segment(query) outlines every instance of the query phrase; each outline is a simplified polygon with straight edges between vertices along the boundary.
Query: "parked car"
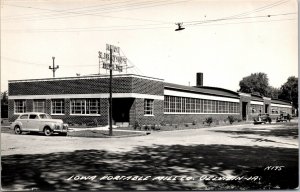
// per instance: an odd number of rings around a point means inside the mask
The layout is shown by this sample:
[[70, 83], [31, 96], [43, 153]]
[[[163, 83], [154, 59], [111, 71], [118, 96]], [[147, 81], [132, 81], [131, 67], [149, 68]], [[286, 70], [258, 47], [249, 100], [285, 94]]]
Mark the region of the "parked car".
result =
[[14, 130], [15, 134], [20, 134], [24, 131], [37, 132], [42, 132], [47, 136], [49, 136], [56, 132], [61, 134], [63, 135], [67, 135], [68, 128], [68, 124], [64, 124], [62, 120], [60, 119], [54, 119], [49, 115], [45, 113], [29, 112], [31, 113], [24, 113], [20, 115], [19, 116], [11, 125], [10, 128]]
[[276, 118], [276, 122], [284, 122], [285, 121], [286, 122], [291, 120], [291, 117], [289, 113], [284, 113], [286, 112], [282, 113], [281, 113], [279, 117]]
[[269, 115], [270, 114], [260, 114], [255, 118], [254, 119], [254, 124], [262, 124], [262, 123], [266, 124], [267, 122], [270, 123], [272, 122], [272, 120]]

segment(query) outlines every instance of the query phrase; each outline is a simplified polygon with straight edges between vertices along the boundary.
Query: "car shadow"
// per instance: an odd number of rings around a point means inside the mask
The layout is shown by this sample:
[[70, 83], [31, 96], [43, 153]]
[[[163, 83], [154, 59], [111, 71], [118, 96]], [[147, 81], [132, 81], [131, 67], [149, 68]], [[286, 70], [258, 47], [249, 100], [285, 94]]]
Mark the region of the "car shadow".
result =
[[[276, 148], [270, 147], [227, 145], [192, 145], [188, 146], [180, 145], [154, 145], [134, 148], [133, 150], [126, 152], [112, 152], [104, 150], [78, 150], [71, 152], [61, 152], [45, 154], [36, 154], [10, 155], [2, 157], [2, 188], [8, 190], [14, 190], [18, 189], [29, 190], [35, 189], [42, 190], [61, 190], [65, 191], [76, 190], [233, 190], [266, 189], [295, 189], [298, 185], [298, 149], [292, 148]], [[113, 181], [101, 180], [99, 179], [107, 175], [116, 176], [151, 176], [149, 180], [142, 181], [134, 180], [121, 180]], [[152, 180], [158, 176], [185, 176], [191, 176], [194, 179], [189, 181], [171, 180]], [[249, 179], [235, 180], [198, 180], [201, 178], [212, 176], [220, 178], [229, 178], [228, 175], [236, 177], [243, 177]], [[96, 180], [81, 180], [67, 179], [73, 176], [80, 176], [96, 176]], [[269, 166], [285, 166], [280, 170], [275, 170], [265, 169]]]

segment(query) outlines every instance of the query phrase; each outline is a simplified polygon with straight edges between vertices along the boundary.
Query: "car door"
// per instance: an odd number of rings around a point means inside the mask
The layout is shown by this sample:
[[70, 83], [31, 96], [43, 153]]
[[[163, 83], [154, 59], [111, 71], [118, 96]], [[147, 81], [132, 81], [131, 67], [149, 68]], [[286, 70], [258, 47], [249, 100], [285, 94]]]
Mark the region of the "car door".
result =
[[33, 131], [39, 131], [39, 125], [38, 127], [39, 122], [39, 118], [37, 114], [31, 114], [29, 115], [28, 124], [28, 130]]
[[29, 115], [28, 114], [25, 114], [21, 115], [18, 119], [18, 120], [21, 124], [22, 131], [23, 129], [24, 131], [28, 129], [28, 119]]

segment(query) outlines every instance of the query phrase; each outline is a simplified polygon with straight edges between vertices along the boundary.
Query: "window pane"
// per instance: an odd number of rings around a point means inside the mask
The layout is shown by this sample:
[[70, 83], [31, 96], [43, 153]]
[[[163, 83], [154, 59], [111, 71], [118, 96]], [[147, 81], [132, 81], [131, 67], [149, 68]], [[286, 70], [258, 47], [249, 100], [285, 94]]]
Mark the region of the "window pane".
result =
[[14, 105], [14, 109], [15, 113], [25, 113], [26, 109], [25, 100], [15, 100]]
[[52, 114], [64, 114], [65, 112], [65, 104], [63, 99], [54, 99], [56, 100], [52, 100], [52, 106], [51, 104], [52, 108]]
[[150, 99], [145, 99], [144, 102], [144, 114], [147, 115], [153, 115], [153, 106], [154, 100]]
[[34, 100], [33, 105], [34, 108], [33, 109], [34, 112], [45, 112], [45, 100]]

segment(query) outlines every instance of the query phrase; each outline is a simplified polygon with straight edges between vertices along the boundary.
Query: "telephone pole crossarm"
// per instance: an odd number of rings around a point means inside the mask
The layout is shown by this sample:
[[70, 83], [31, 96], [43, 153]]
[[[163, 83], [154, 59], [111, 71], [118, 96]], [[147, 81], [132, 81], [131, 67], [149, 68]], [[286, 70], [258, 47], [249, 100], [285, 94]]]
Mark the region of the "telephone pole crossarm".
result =
[[55, 66], [55, 57], [52, 57], [53, 63], [53, 67], [49, 66], [49, 69], [53, 71], [53, 79], [55, 76], [55, 72], [58, 68], [59, 70], [59, 65]]

